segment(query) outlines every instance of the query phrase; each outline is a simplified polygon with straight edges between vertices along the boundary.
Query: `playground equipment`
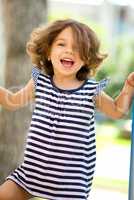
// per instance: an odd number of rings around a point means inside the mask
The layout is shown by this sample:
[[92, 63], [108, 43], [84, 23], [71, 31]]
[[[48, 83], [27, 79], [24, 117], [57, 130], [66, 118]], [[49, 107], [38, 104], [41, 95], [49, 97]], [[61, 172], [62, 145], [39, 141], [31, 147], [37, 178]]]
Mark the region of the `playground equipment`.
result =
[[133, 102], [132, 111], [132, 126], [131, 141], [131, 145], [130, 160], [130, 167], [129, 182], [129, 192], [128, 199], [130, 200], [134, 200], [134, 104]]

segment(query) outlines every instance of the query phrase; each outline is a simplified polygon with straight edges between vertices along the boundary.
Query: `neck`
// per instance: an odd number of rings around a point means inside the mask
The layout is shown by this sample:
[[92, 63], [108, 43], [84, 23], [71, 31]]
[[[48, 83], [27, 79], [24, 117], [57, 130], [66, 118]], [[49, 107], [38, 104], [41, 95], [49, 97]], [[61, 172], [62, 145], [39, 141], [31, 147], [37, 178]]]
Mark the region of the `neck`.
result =
[[63, 83], [67, 84], [66, 83], [68, 84], [68, 83], [76, 81], [78, 81], [75, 74], [68, 75], [64, 75], [60, 73], [55, 70], [53, 78], [54, 81], [64, 84]]
[[71, 76], [73, 77], [68, 77], [58, 76], [58, 78], [55, 74], [53, 77], [53, 81], [56, 86], [62, 89], [73, 89], [79, 87], [83, 82], [84, 81], [80, 81], [76, 79], [76, 77]]

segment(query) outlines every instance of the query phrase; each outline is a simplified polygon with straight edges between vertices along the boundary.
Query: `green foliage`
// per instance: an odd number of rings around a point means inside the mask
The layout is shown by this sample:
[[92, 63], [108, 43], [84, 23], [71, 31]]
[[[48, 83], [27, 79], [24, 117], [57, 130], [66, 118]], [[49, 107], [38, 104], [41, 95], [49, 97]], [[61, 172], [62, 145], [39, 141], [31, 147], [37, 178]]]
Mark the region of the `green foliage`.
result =
[[[108, 77], [110, 76], [111, 81], [107, 91], [110, 95], [114, 97], [118, 94], [122, 87], [126, 78], [127, 78], [128, 74], [133, 71], [134, 63], [134, 58], [133, 54], [134, 50], [134, 38], [130, 35], [123, 35], [122, 37], [118, 37], [115, 42], [115, 45], [113, 51], [115, 53], [111, 54], [111, 57], [107, 59], [107, 61], [103, 64], [102, 68], [103, 69], [99, 71], [97, 77], [99, 79], [101, 79], [108, 76]], [[115, 90], [116, 88], [116, 92]]]

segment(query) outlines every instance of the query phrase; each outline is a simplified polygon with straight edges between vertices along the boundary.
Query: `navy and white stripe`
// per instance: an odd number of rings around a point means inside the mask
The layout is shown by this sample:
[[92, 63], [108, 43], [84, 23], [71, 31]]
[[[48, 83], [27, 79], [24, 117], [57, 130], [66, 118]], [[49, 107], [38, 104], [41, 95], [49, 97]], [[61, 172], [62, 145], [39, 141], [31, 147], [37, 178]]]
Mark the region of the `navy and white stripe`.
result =
[[36, 89], [35, 92], [35, 106], [27, 139], [27, 143], [24, 157], [24, 161], [21, 166], [16, 169], [8, 178], [13, 180], [33, 195], [36, 196], [47, 199], [56, 200], [85, 200], [88, 198], [92, 183], [96, 160], [95, 130], [94, 121], [94, 102], [93, 98], [98, 92], [98, 87], [100, 92], [105, 86], [107, 81], [103, 81], [103, 83], [92, 80], [86, 80], [82, 86], [73, 90], [62, 90], [56, 87], [49, 76], [47, 76], [40, 72], [37, 68], [33, 68], [32, 76], [34, 80]]

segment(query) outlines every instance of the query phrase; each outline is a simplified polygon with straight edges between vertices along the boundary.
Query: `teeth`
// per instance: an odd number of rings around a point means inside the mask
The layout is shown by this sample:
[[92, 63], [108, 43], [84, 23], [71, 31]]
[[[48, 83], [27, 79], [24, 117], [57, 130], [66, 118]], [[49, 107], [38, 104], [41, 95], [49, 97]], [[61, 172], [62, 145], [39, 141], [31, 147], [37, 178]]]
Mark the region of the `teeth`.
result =
[[74, 63], [75, 62], [70, 59], [61, 59], [61, 63], [64, 65], [72, 66]]
[[62, 60], [68, 61], [72, 61], [71, 62], [74, 60], [66, 58]]

